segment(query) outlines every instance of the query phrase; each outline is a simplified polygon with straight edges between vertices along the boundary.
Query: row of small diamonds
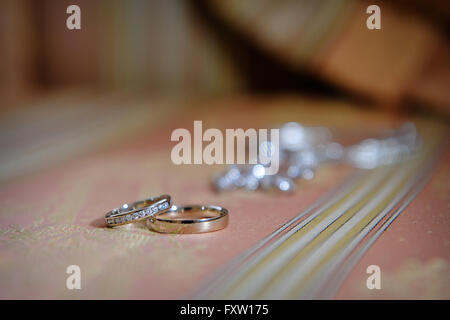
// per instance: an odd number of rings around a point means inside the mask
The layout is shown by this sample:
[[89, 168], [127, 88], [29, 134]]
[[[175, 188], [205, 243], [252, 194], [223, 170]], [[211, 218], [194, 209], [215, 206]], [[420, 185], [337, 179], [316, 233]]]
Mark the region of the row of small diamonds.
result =
[[165, 202], [156, 206], [151, 206], [143, 210], [119, 217], [115, 218], [111, 218], [107, 219], [107, 223], [111, 225], [124, 223], [133, 221], [134, 220], [141, 219], [152, 215], [157, 213], [162, 210], [169, 208], [169, 202]]

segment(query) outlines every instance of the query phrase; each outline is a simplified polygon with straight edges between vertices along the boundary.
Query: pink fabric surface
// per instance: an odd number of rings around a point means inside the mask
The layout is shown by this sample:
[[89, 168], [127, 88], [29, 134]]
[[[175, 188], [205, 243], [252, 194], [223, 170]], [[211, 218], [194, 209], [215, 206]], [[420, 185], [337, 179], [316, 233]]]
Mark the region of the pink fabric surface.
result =
[[[170, 161], [171, 146], [170, 134], [174, 128], [192, 128], [192, 121], [202, 119], [205, 127], [227, 128], [272, 127], [287, 121], [297, 121], [310, 125], [326, 125], [349, 141], [360, 139], [359, 133], [370, 135], [399, 123], [401, 118], [394, 115], [382, 115], [335, 103], [289, 97], [281, 99], [251, 99], [246, 97], [215, 104], [213, 113], [208, 102], [182, 109], [170, 120], [156, 121], [130, 138], [119, 140], [41, 170], [2, 184], [0, 190], [0, 298], [156, 299], [181, 298], [201, 284], [218, 269], [252, 246], [306, 208], [332, 187], [341, 183], [353, 170], [348, 167], [325, 167], [319, 170], [314, 180], [301, 183], [298, 191], [290, 196], [273, 193], [237, 191], [219, 194], [211, 190], [210, 177], [222, 167], [201, 165], [177, 166]], [[340, 293], [338, 298], [367, 297], [367, 291], [360, 292], [360, 282], [366, 278], [365, 268], [368, 263], [379, 264], [388, 274], [396, 274], [412, 257], [420, 267], [425, 266], [433, 278], [448, 268], [449, 253], [448, 151], [446, 158], [440, 162], [440, 167], [424, 191], [376, 243], [359, 264]], [[159, 194], [170, 194], [175, 204], [212, 204], [226, 207], [230, 212], [230, 224], [226, 229], [209, 234], [191, 235], [168, 235], [155, 233], [139, 226], [113, 229], [105, 227], [103, 217], [106, 212], [124, 203]], [[66, 267], [73, 264], [80, 265], [82, 277], [82, 290], [67, 290], [66, 285]], [[432, 291], [432, 295], [448, 296], [449, 284]], [[444, 282], [450, 278], [443, 272]], [[385, 297], [398, 297], [395, 293]]]
[[[213, 191], [210, 184], [211, 175], [222, 168], [203, 165], [177, 166], [170, 161], [171, 144], [167, 142], [174, 127], [192, 127], [191, 118], [168, 126], [164, 124], [144, 130], [132, 138], [70, 160], [4, 184], [0, 190], [1, 216], [0, 257], [1, 298], [90, 298], [137, 299], [146, 298], [159, 299], [183, 297], [224, 264], [246, 250], [294, 216], [347, 175], [352, 169], [334, 170], [324, 168], [313, 182], [304, 182], [301, 192], [291, 195], [240, 191], [218, 194]], [[124, 203], [158, 194], [170, 194], [176, 204], [212, 204], [226, 207], [230, 212], [230, 225], [225, 229], [215, 233], [195, 235], [173, 235], [159, 234], [137, 227], [111, 229], [104, 226], [104, 213]], [[252, 118], [264, 124], [270, 118], [266, 112], [257, 117], [248, 112], [238, 122], [230, 117], [220, 119], [228, 113], [224, 111], [207, 122], [210, 128], [219, 123], [225, 126], [237, 127]], [[82, 290], [66, 290], [66, 267], [73, 264], [80, 265], [82, 276]], [[188, 111], [191, 117], [198, 116]]]
[[[437, 166], [430, 181], [416, 198], [383, 234], [368, 251], [355, 267], [345, 282], [337, 296], [338, 299], [450, 299], [450, 206], [449, 202], [450, 186], [449, 180], [450, 168], [450, 148], [447, 147]], [[366, 272], [366, 268], [371, 265], [378, 265], [381, 270], [381, 290], [367, 290], [366, 281], [369, 276]]]

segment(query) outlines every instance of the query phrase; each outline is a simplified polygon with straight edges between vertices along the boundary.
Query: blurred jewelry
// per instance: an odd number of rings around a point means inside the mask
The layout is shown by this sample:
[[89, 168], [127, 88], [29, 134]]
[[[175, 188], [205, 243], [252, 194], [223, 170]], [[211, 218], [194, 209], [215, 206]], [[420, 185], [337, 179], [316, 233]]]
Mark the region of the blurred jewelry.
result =
[[297, 184], [295, 180], [300, 179], [310, 180], [314, 178], [316, 168], [325, 163], [346, 163], [361, 169], [372, 169], [382, 165], [395, 163], [406, 160], [416, 152], [421, 146], [422, 140], [413, 123], [406, 123], [399, 129], [388, 134], [384, 139], [367, 139], [358, 144], [346, 147], [332, 140], [332, 134], [328, 129], [321, 127], [305, 127], [295, 122], [290, 122], [283, 125], [280, 129], [280, 160], [279, 172], [274, 175], [265, 175], [265, 166], [259, 163], [251, 165], [232, 165], [224, 172], [213, 178], [213, 185], [217, 191], [221, 191], [237, 189], [255, 190], [260, 189], [266, 190], [274, 188], [284, 192], [292, 192], [296, 190]]
[[225, 228], [228, 224], [228, 210], [218, 206], [213, 206], [193, 205], [191, 206], [180, 206], [182, 207], [172, 206], [166, 213], [151, 216], [147, 221], [148, 228], [155, 231], [163, 233], [176, 233], [183, 234], [202, 233], [216, 231]]
[[139, 221], [144, 220], [156, 214], [164, 213], [169, 210], [172, 205], [171, 202], [171, 197], [168, 195], [162, 195], [158, 197], [153, 197], [145, 200], [128, 203], [122, 205], [121, 207], [113, 209], [106, 214], [105, 217], [106, 222], [109, 227], [114, 227], [131, 223]]

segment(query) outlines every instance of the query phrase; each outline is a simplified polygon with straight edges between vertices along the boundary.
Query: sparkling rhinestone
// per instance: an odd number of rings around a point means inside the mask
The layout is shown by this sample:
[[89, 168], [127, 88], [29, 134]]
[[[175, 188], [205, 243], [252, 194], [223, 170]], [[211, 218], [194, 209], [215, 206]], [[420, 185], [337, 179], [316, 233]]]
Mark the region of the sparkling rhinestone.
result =
[[152, 213], [157, 213], [158, 212], [158, 208], [159, 207], [155, 206], [150, 209], [152, 209]]
[[252, 169], [252, 173], [255, 178], [260, 179], [264, 177], [265, 175], [265, 169], [263, 165], [259, 164], [256, 164]]
[[139, 217], [143, 218], [144, 217], [146, 216], [147, 212], [147, 210], [143, 210], [139, 212]]
[[299, 177], [301, 173], [301, 166], [296, 165], [292, 165], [287, 169], [287, 173], [288, 177], [295, 179]]
[[314, 178], [314, 171], [310, 169], [305, 169], [302, 173], [301, 175], [303, 179], [310, 180]]
[[241, 174], [240, 169], [236, 166], [230, 166], [226, 174], [227, 178], [231, 179], [229, 180], [234, 180], [238, 178]]
[[294, 122], [290, 122], [283, 125], [280, 129], [280, 143], [282, 148], [293, 151], [297, 151], [305, 148], [308, 144], [307, 134], [307, 130], [302, 126], [298, 123]]
[[259, 186], [259, 180], [257, 178], [250, 176], [247, 179], [245, 187], [245, 189], [253, 191], [257, 189]]
[[132, 220], [132, 216], [131, 215], [127, 215], [126, 217], [125, 215], [125, 221], [131, 221]]
[[226, 177], [219, 177], [214, 180], [213, 181], [214, 186], [217, 191], [224, 191], [230, 189], [232, 189], [234, 185], [233, 184], [231, 180]]
[[163, 203], [159, 205], [159, 210], [162, 210], [168, 208], [168, 203], [166, 202]]
[[139, 218], [139, 214], [140, 213], [136, 212], [132, 214], [132, 219], [134, 220]]
[[291, 179], [286, 177], [278, 176], [276, 176], [275, 180], [275, 184], [278, 189], [285, 192], [292, 192], [296, 190], [296, 186], [295, 182]]

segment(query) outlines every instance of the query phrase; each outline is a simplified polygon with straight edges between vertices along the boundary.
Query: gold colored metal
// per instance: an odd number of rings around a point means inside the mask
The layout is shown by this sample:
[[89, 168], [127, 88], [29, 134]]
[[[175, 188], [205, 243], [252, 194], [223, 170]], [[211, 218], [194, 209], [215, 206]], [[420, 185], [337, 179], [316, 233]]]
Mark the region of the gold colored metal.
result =
[[173, 206], [167, 212], [151, 216], [147, 221], [148, 228], [155, 231], [163, 233], [173, 233], [186, 234], [211, 232], [223, 229], [228, 225], [228, 210], [219, 206], [191, 205], [189, 206], [180, 206], [182, 207]]

